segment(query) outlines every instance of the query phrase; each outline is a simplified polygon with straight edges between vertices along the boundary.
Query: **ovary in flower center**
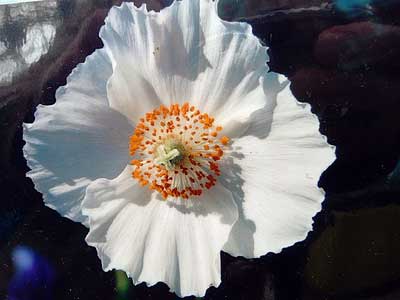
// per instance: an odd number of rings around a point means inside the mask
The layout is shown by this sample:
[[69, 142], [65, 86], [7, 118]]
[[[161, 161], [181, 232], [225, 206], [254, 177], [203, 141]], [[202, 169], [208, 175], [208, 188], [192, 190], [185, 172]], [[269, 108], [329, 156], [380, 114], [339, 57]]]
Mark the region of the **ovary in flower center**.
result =
[[184, 157], [184, 152], [183, 150], [179, 148], [184, 148], [182, 147], [168, 147], [167, 145], [161, 144], [156, 149], [156, 154], [155, 163], [160, 164], [165, 166], [167, 170], [171, 170], [174, 169], [175, 165], [180, 162], [181, 162]]
[[218, 162], [223, 157], [224, 149], [229, 142], [229, 138], [220, 134], [222, 127], [214, 125], [214, 118], [186, 103], [182, 105], [174, 104], [169, 107], [161, 106], [145, 114], [138, 124], [130, 140], [130, 153], [134, 158], [131, 163], [134, 167], [133, 176], [143, 186], [147, 186], [152, 190], [158, 191], [164, 198], [173, 197], [180, 197], [186, 199], [192, 196], [200, 196], [205, 189], [210, 189], [216, 184], [217, 178], [221, 174]]

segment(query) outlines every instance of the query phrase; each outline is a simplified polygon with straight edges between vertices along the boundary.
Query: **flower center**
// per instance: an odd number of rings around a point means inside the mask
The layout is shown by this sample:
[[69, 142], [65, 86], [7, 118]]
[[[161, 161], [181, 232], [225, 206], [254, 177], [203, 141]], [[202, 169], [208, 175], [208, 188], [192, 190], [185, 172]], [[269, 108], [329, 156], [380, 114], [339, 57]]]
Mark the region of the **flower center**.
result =
[[163, 144], [162, 144], [157, 147], [157, 154], [155, 160], [156, 163], [160, 164], [165, 166], [168, 171], [173, 170], [176, 164], [177, 163], [181, 161], [183, 157], [182, 153], [177, 149], [179, 148], [170, 148]]
[[229, 138], [220, 135], [221, 126], [214, 126], [214, 118], [186, 103], [182, 105], [174, 104], [169, 107], [161, 106], [146, 114], [137, 125], [133, 134], [130, 139], [130, 154], [135, 157], [130, 163], [135, 166], [132, 176], [143, 186], [147, 186], [152, 190], [157, 190], [165, 199], [169, 196], [187, 199], [191, 196], [200, 196], [204, 189], [209, 189], [216, 184], [216, 178], [221, 174], [218, 162], [223, 155], [223, 148], [227, 146]]

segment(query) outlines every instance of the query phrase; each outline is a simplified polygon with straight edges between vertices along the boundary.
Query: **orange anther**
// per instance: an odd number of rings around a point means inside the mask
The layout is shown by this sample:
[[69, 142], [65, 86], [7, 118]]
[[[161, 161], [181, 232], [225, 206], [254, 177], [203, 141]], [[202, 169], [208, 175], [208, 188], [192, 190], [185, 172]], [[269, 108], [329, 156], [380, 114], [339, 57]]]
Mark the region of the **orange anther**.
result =
[[[229, 143], [229, 138], [225, 136], [219, 139], [217, 137], [222, 128], [221, 126], [214, 126], [214, 118], [206, 113], [202, 113], [195, 107], [186, 102], [182, 104], [171, 104], [168, 108], [162, 105], [145, 114], [136, 127], [134, 133], [130, 138], [130, 155], [136, 155], [141, 159], [134, 159], [130, 162], [135, 168], [131, 175], [143, 186], [148, 186], [149, 189], [159, 192], [164, 199], [171, 197], [178, 197], [185, 199], [201, 195], [204, 189], [209, 189], [215, 185], [217, 178], [221, 173], [218, 163], [224, 153], [222, 147]], [[167, 166], [162, 157], [160, 162], [160, 158], [165, 151], [165, 157], [173, 149], [179, 150], [180, 158]], [[159, 146], [166, 147], [160, 151]]]
[[223, 145], [227, 145], [228, 144], [230, 140], [227, 136], [223, 136], [220, 140]]

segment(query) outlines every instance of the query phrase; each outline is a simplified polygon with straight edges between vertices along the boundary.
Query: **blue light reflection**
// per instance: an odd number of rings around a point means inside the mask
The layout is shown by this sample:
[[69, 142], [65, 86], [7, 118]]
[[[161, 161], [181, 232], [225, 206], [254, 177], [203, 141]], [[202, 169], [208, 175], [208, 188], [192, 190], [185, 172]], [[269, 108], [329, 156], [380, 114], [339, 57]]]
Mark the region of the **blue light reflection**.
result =
[[371, 14], [372, 12], [371, 5], [373, 1], [374, 0], [335, 0], [334, 2], [337, 9], [342, 12], [349, 15], [355, 15], [363, 13]]
[[19, 246], [12, 251], [12, 256], [15, 272], [9, 284], [8, 297], [9, 300], [53, 300], [54, 271], [50, 264], [46, 259], [27, 247]]

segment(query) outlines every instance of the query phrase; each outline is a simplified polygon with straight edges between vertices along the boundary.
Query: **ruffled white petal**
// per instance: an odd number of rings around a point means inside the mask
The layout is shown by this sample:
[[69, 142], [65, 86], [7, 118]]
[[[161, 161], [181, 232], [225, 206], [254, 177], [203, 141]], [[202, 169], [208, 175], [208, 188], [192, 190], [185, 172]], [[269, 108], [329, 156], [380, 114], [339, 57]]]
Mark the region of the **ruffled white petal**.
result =
[[[335, 159], [334, 149], [319, 132], [319, 123], [317, 117], [311, 113], [309, 105], [297, 103], [288, 86], [278, 95], [277, 105], [274, 111], [270, 128], [263, 126], [251, 126], [246, 134], [233, 143], [233, 155], [235, 164], [230, 171], [236, 174], [225, 174], [225, 180], [238, 176], [236, 182], [231, 182], [231, 190], [235, 196], [239, 210], [240, 215], [232, 230], [229, 240], [223, 250], [235, 256], [258, 257], [269, 252], [278, 253], [284, 248], [304, 239], [312, 227], [312, 218], [321, 208], [321, 203], [324, 198], [324, 192], [317, 186], [321, 174]], [[265, 138], [259, 138], [264, 133]]]
[[138, 118], [159, 104], [182, 103], [187, 101], [215, 117], [218, 123], [233, 132], [241, 125], [245, 124], [253, 112], [264, 107], [267, 103], [264, 93], [266, 86], [264, 75], [268, 70], [266, 63], [268, 59], [266, 50], [252, 33], [250, 25], [243, 23], [230, 23], [222, 21], [217, 15], [215, 2], [208, 0], [184, 0], [174, 2], [170, 7], [163, 9], [160, 13], [148, 12], [145, 6], [137, 8], [131, 3], [125, 3], [118, 7], [112, 8], [100, 33], [108, 55], [112, 58], [114, 72], [108, 88], [111, 105], [129, 118]]
[[220, 251], [227, 240], [231, 227], [237, 218], [237, 209], [230, 192], [220, 185], [214, 187], [199, 198], [189, 200], [169, 199], [168, 201], [162, 200], [158, 193], [153, 193], [137, 185], [131, 175], [131, 170], [128, 166], [124, 173], [114, 180], [99, 179], [89, 186], [83, 205], [83, 213], [89, 216], [90, 231], [86, 239], [88, 243], [96, 248], [105, 270], [118, 269], [126, 271], [135, 283], [146, 282], [149, 286], [161, 281], [166, 283], [180, 297], [191, 295], [203, 296], [208, 286], [218, 286], [220, 282]]
[[85, 223], [86, 219], [81, 215], [81, 204], [87, 186], [94, 180], [101, 177], [113, 178], [122, 172], [128, 161], [128, 149], [129, 135], [133, 132], [133, 127], [123, 115], [110, 108], [106, 95], [106, 83], [112, 72], [111, 64], [103, 50], [99, 50], [86, 59], [85, 63], [79, 65], [68, 78], [67, 85], [57, 90], [56, 103], [49, 106], [39, 105], [35, 115], [35, 120], [33, 124], [24, 124], [24, 153], [31, 171], [27, 174], [33, 181], [37, 190], [43, 193], [45, 204], [56, 210], [62, 215], [76, 221]]

